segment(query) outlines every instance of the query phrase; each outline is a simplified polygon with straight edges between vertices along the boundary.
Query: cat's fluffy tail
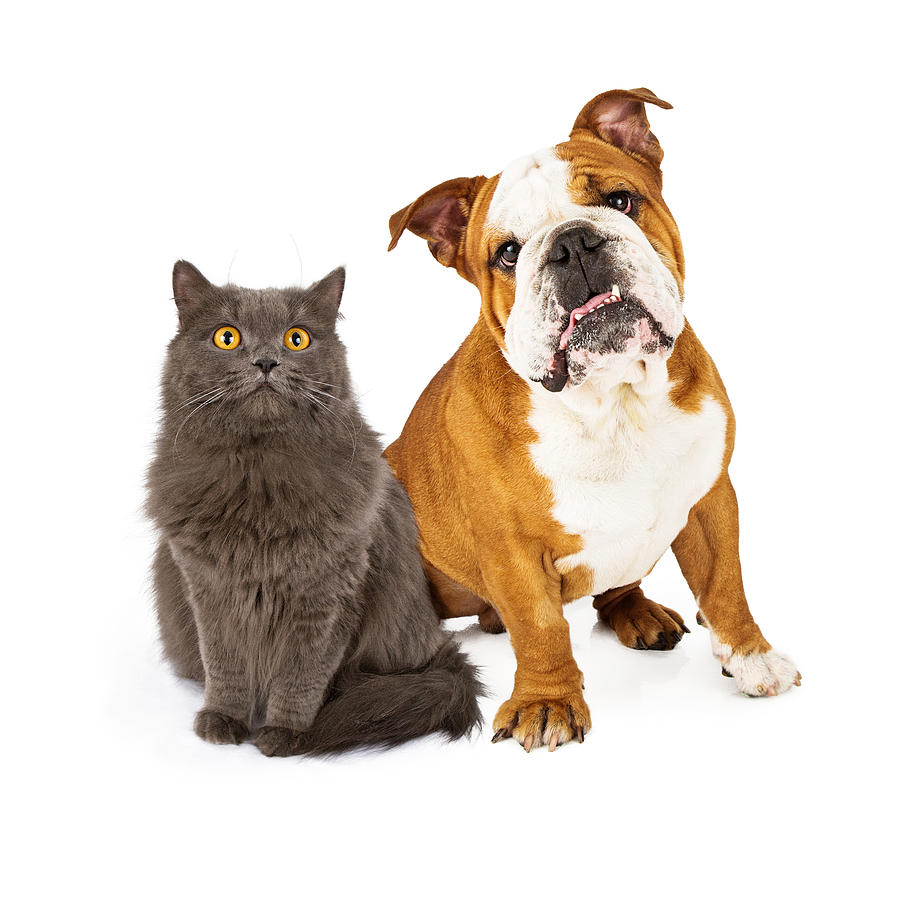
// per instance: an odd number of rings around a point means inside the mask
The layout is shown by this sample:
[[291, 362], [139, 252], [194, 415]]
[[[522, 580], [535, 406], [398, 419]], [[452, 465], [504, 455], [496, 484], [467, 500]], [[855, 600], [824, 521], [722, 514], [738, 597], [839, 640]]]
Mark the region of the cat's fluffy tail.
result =
[[482, 726], [477, 698], [485, 692], [476, 670], [451, 638], [424, 668], [411, 673], [391, 674], [356, 673], [322, 708], [308, 731], [298, 737], [297, 755], [326, 755], [363, 747], [390, 747], [430, 733], [442, 732], [452, 739], [468, 736], [474, 728]]

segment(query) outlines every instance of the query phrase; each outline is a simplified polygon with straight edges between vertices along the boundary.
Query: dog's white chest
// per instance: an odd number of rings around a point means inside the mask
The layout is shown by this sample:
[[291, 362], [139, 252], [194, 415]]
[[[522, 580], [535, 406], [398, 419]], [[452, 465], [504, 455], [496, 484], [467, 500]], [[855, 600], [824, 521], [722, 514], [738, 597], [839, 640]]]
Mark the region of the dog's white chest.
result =
[[583, 550], [555, 561], [562, 574], [584, 565], [593, 572], [592, 594], [639, 580], [645, 576], [684, 527], [691, 507], [706, 494], [720, 474], [725, 442], [726, 415], [713, 398], [707, 398], [698, 413], [686, 413], [670, 403], [667, 392], [643, 399], [627, 386], [608, 395], [589, 409], [575, 409], [543, 390], [535, 391], [530, 423], [539, 436], [530, 449], [537, 470], [551, 482], [554, 500], [552, 514], [567, 533], [582, 537]]

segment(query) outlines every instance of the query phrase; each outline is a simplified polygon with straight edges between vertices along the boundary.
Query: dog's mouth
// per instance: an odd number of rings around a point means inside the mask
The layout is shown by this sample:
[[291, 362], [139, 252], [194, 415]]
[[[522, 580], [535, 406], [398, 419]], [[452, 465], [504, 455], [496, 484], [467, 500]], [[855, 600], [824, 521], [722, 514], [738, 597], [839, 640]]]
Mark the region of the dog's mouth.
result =
[[561, 333], [558, 348], [547, 372], [540, 380], [543, 387], [552, 392], [562, 391], [572, 376], [573, 383], [579, 384], [586, 377], [589, 360], [606, 355], [630, 352], [651, 356], [661, 350], [668, 351], [674, 344], [674, 339], [665, 333], [659, 324], [642, 303], [622, 292], [617, 284], [612, 284], [609, 290], [595, 295], [569, 313], [569, 323]]
[[558, 349], [565, 352], [570, 338], [584, 318], [610, 304], [623, 302], [620, 289], [617, 284], [613, 284], [609, 291], [591, 297], [586, 303], [570, 312], [569, 324], [561, 335]]

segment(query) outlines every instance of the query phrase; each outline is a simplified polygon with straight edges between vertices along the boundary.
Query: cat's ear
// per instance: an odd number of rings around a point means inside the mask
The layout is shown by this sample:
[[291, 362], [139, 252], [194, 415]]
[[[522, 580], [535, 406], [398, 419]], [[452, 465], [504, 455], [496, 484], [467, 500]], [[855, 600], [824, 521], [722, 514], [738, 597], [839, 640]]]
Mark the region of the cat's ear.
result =
[[346, 275], [344, 267], [338, 267], [318, 281], [309, 287], [309, 292], [318, 307], [329, 315], [332, 320], [336, 320], [339, 306], [342, 298]]
[[215, 292], [215, 288], [194, 265], [184, 260], [178, 260], [173, 269], [173, 289], [175, 302], [178, 309], [180, 325], [183, 327], [210, 296]]

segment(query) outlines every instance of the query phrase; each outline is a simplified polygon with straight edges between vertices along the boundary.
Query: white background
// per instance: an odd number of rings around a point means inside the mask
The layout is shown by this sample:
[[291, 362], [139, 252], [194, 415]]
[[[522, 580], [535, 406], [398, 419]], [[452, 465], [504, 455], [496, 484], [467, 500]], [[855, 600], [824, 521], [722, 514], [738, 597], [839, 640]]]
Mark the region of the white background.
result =
[[[5, 883], [9, 897], [386, 896], [689, 896], [693, 897], [882, 896], [891, 891], [896, 840], [897, 503], [896, 54], [884, 4], [714, 3], [193, 4], [20, 4], [2, 23], [4, 538], [3, 622]], [[596, 626], [587, 600], [567, 610], [595, 724], [584, 745], [526, 754], [514, 743], [419, 741], [393, 752], [327, 762], [265, 759], [254, 749], [205, 746], [190, 731], [199, 691], [176, 681], [160, 661], [146, 577], [154, 539], [139, 511], [155, 423], [159, 365], [176, 322], [169, 281], [173, 262], [188, 257], [211, 278], [260, 286], [298, 281], [310, 282], [340, 263], [349, 269], [342, 328], [366, 414], [392, 440], [425, 383], [463, 339], [477, 315], [478, 295], [409, 234], [388, 256], [388, 215], [450, 176], [496, 173], [512, 158], [564, 139], [582, 103], [604, 89], [646, 85], [676, 106], [648, 113], [665, 150], [665, 196], [681, 227], [687, 258], [687, 314], [720, 368], [738, 415], [738, 447], [731, 470], [741, 504], [744, 572], [752, 609], [769, 639], [799, 663], [804, 686], [776, 699], [749, 700], [722, 677], [699, 627], [670, 654], [632, 652]], [[463, 640], [492, 691], [483, 708], [487, 722], [511, 688], [514, 663], [506, 636], [485, 636], [463, 620]], [[693, 618], [691, 595], [669, 555], [646, 582], [649, 595]]]

